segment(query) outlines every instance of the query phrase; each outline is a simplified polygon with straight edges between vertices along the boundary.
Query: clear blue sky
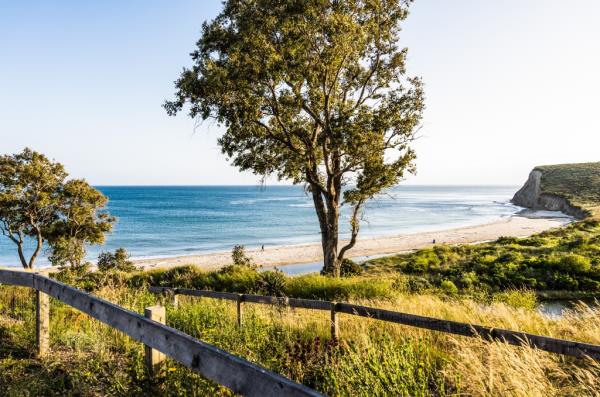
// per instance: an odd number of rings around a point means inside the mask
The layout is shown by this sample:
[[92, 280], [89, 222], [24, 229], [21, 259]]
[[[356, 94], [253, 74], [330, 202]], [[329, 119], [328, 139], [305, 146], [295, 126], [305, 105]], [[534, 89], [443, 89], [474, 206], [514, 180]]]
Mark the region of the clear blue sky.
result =
[[[11, 1], [0, 0], [0, 153], [17, 152], [27, 145], [65, 163], [72, 175], [86, 178], [93, 184], [255, 184], [258, 179], [250, 174], [241, 174], [227, 163], [215, 143], [220, 129], [210, 122], [198, 127], [186, 116], [168, 117], [160, 106], [173, 92], [173, 82], [183, 66], [191, 63], [188, 55], [199, 35], [201, 23], [217, 14], [222, 5], [217, 0], [189, 1]], [[422, 76], [426, 85], [427, 107], [421, 137], [417, 144], [419, 174], [407, 182], [423, 184], [520, 184], [534, 165], [561, 162], [600, 161], [600, 22], [600, 0], [549, 1], [416, 0], [400, 41], [409, 48], [409, 73]]]

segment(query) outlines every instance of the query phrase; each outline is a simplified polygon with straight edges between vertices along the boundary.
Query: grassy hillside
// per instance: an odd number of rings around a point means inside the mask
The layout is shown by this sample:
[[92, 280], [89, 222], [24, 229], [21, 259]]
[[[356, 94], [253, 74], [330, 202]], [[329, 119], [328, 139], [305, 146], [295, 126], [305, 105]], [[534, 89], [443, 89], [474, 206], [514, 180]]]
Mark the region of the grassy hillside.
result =
[[542, 172], [541, 185], [541, 191], [567, 198], [574, 205], [590, 210], [595, 217], [600, 216], [600, 162], [592, 163], [566, 164], [541, 166], [534, 168]]
[[544, 293], [559, 291], [564, 296], [600, 296], [600, 223], [592, 220], [572, 224], [567, 227], [548, 231], [526, 238], [503, 237], [493, 242], [473, 245], [451, 246], [441, 245], [428, 249], [423, 249], [412, 253], [386, 257], [369, 261], [366, 265], [368, 274], [378, 274], [403, 275], [409, 277], [410, 283], [423, 289], [440, 288], [449, 292], [486, 293], [525, 288]]

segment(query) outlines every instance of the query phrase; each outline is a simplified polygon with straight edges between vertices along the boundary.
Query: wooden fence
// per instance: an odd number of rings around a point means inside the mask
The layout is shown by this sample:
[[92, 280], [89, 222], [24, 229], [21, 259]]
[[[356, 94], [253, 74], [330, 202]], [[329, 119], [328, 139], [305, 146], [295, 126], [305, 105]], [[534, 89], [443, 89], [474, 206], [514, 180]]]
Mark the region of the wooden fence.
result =
[[566, 340], [516, 331], [458, 322], [358, 305], [354, 304], [314, 300], [244, 294], [178, 288], [158, 287], [149, 287], [150, 292], [172, 295], [170, 296], [184, 295], [222, 299], [236, 301], [238, 309], [238, 324], [242, 324], [242, 302], [248, 302], [329, 311], [331, 312], [331, 333], [333, 339], [337, 339], [339, 335], [337, 314], [341, 313], [371, 318], [384, 321], [468, 337], [477, 337], [487, 340], [499, 340], [514, 345], [523, 346], [575, 357], [590, 357], [600, 362], [600, 345], [596, 345]]
[[250, 396], [322, 396], [322, 394], [243, 359], [158, 322], [105, 300], [41, 275], [19, 271], [0, 270], [0, 283], [11, 285], [28, 287], [37, 290], [37, 332], [38, 350], [42, 352], [49, 347], [49, 308], [48, 295], [83, 312], [115, 329], [121, 331], [137, 341], [168, 356], [205, 377], [240, 394]]

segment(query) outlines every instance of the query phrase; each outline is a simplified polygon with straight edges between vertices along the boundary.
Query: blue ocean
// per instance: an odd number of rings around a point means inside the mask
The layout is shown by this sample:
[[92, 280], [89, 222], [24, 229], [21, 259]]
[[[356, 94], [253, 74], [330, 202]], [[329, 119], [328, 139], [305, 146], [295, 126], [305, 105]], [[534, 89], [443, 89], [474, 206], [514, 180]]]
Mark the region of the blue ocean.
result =
[[[100, 251], [125, 247], [134, 258], [162, 257], [223, 251], [229, 251], [236, 243], [251, 247], [285, 245], [319, 241], [320, 235], [315, 213], [310, 196], [299, 186], [97, 186], [109, 199], [108, 211], [118, 219], [113, 231], [108, 237], [105, 245], [89, 247], [89, 259], [94, 261]], [[484, 223], [514, 214], [521, 209], [509, 203], [517, 186], [404, 186], [400, 185], [374, 198], [366, 207], [360, 236], [381, 236], [438, 230]], [[16, 253], [16, 246], [5, 237], [0, 236], [0, 266], [20, 266]], [[342, 222], [345, 226], [341, 235], [348, 235], [347, 220], [348, 208], [343, 208]], [[48, 266], [45, 255], [37, 261], [37, 266]]]

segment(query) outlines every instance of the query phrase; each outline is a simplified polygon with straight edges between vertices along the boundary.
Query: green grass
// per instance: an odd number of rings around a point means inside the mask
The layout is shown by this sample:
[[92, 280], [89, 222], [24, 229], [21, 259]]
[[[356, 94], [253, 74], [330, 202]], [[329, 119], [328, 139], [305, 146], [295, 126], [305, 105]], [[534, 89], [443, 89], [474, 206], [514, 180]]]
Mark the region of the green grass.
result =
[[454, 285], [458, 291], [469, 293], [493, 293], [517, 289], [525, 289], [555, 294], [559, 291], [576, 294], [580, 297], [587, 296], [600, 296], [600, 224], [596, 221], [585, 221], [576, 223], [564, 228], [552, 230], [526, 238], [503, 237], [493, 242], [483, 244], [454, 246], [440, 245], [412, 253], [381, 258], [370, 261], [365, 264], [367, 274], [377, 274], [381, 277], [403, 275], [409, 277], [408, 288], [418, 291], [430, 289], [440, 289], [451, 292]]
[[542, 166], [534, 168], [542, 172], [541, 187], [541, 192], [552, 194], [566, 198], [574, 205], [588, 210], [597, 217], [600, 210], [600, 162], [594, 163], [566, 164]]
[[[426, 339], [395, 339], [376, 333], [367, 345], [359, 341], [337, 344], [329, 340], [327, 315], [312, 317], [310, 311], [303, 311], [302, 316], [275, 308], [250, 305], [246, 307], [243, 327], [238, 327], [235, 318], [235, 309], [231, 302], [206, 299], [182, 298], [179, 307], [167, 306], [167, 324], [188, 334], [262, 365], [274, 371], [332, 395], [375, 395], [386, 395], [390, 389], [402, 395], [449, 395], [445, 392], [456, 387], [448, 382], [441, 372], [445, 360], [443, 354], [432, 348]], [[120, 333], [59, 302], [52, 300], [51, 315], [51, 343], [53, 354], [40, 360], [34, 357], [33, 322], [0, 323], [0, 382], [2, 395], [21, 396], [105, 395], [110, 396], [135, 395], [185, 396], [230, 395], [228, 390], [169, 360], [156, 377], [150, 379], [142, 364], [142, 346]], [[138, 288], [100, 288], [95, 293], [140, 313], [145, 306], [159, 302], [161, 298]], [[21, 318], [25, 310], [24, 304], [20, 311], [5, 311], [0, 317]], [[12, 293], [11, 287], [0, 287], [0, 301]], [[27, 294], [24, 288], [17, 294]], [[30, 299], [30, 293], [20, 300]]]
[[75, 274], [69, 271], [63, 271], [53, 274], [57, 279], [88, 291], [94, 291], [108, 285], [114, 287], [127, 286], [137, 288], [148, 286], [162, 286], [255, 294], [261, 294], [336, 301], [355, 299], [392, 298], [398, 295], [398, 288], [403, 286], [404, 278], [400, 276], [389, 276], [384, 278], [373, 275], [346, 277], [336, 279], [316, 274], [311, 274], [295, 277], [288, 277], [280, 272], [269, 271], [263, 272], [248, 266], [236, 266], [232, 265], [216, 271], [203, 271], [194, 266], [183, 266], [177, 268], [126, 273], [116, 271], [110, 272], [94, 272], [82, 274]]
[[[142, 288], [112, 287], [98, 288], [95, 293], [111, 301], [139, 312], [147, 305], [166, 304], [168, 325], [332, 396], [443, 396], [598, 395], [600, 388], [596, 380], [600, 373], [599, 366], [586, 360], [566, 359], [557, 355], [408, 327], [346, 315], [340, 315], [340, 343], [335, 343], [329, 339], [329, 312], [245, 304], [243, 327], [236, 326], [235, 303], [205, 298], [182, 297], [177, 308]], [[0, 391], [6, 396], [183, 396], [232, 395], [228, 390], [169, 360], [154, 378], [150, 378], [143, 368], [142, 345], [77, 311], [52, 299], [51, 304], [51, 355], [43, 359], [34, 358], [31, 327], [25, 304], [2, 311], [0, 316]], [[500, 296], [488, 306], [460, 296], [450, 298], [427, 294], [398, 294], [395, 298], [357, 302], [393, 310], [513, 329], [600, 344], [600, 310], [583, 306], [559, 321], [542, 317], [525, 302], [532, 302], [527, 292], [514, 291]], [[0, 301], [4, 302], [16, 290], [12, 287], [1, 286]], [[18, 288], [23, 303], [32, 297]], [[522, 376], [525, 367], [529, 376]]]

